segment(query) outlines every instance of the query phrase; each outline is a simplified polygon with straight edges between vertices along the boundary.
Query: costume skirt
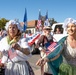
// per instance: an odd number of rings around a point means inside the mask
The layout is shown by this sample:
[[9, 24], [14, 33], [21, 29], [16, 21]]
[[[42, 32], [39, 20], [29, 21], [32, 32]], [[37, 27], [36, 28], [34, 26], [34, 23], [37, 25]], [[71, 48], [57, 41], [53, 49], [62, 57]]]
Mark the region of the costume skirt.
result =
[[62, 63], [59, 68], [59, 74], [57, 75], [76, 75], [76, 66], [75, 66], [68, 64]]
[[34, 73], [31, 67], [27, 61], [26, 62], [24, 61], [21, 61], [17, 62], [13, 63], [15, 62], [11, 62], [7, 63], [5, 71], [5, 75], [34, 75]]

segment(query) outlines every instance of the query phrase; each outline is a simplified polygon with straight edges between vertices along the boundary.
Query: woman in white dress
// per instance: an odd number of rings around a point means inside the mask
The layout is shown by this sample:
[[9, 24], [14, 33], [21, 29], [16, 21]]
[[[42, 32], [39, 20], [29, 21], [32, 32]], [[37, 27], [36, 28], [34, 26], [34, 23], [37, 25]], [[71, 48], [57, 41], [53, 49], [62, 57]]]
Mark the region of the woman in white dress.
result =
[[0, 65], [1, 67], [4, 66], [5, 68], [5, 75], [34, 75], [34, 73], [32, 69], [27, 60], [29, 56], [30, 57], [31, 56], [30, 52], [30, 48], [26, 39], [27, 38], [23, 38], [21, 35], [22, 29], [19, 22], [14, 20], [9, 20], [11, 21], [7, 22], [5, 28], [8, 34], [7, 36], [3, 38], [0, 42], [0, 51], [1, 51], [3, 56], [2, 56]]

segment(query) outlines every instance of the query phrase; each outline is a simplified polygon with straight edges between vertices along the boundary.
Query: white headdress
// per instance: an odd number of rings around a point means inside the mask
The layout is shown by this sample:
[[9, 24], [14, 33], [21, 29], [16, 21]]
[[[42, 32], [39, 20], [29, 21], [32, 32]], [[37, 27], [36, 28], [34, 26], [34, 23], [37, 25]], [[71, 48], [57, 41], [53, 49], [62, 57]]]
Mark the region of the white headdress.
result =
[[63, 27], [67, 28], [67, 25], [70, 23], [72, 23], [76, 25], [76, 20], [71, 18], [67, 18], [64, 22]]
[[7, 31], [10, 24], [15, 25], [16, 24], [19, 30], [22, 32], [22, 28], [19, 22], [19, 21], [14, 20], [10, 20], [10, 21], [6, 23], [5, 28]]

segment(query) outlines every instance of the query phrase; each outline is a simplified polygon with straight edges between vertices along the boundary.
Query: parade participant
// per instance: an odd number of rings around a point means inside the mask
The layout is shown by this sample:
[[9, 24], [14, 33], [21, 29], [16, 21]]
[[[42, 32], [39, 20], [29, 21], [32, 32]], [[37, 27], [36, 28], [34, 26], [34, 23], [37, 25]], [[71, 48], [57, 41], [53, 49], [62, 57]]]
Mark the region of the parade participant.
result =
[[75, 75], [76, 73], [76, 20], [75, 20], [71, 18], [67, 18], [64, 22], [64, 25], [62, 25], [66, 28], [68, 35], [67, 36], [62, 38], [58, 43], [61, 45], [55, 49], [54, 52], [51, 53], [43, 59], [39, 60], [37, 64], [37, 65], [41, 65], [41, 63], [42, 61], [44, 65], [46, 62], [49, 62], [49, 65], [52, 70], [53, 74], [54, 75]]
[[[46, 52], [45, 43], [49, 42], [53, 42], [53, 36], [50, 34], [51, 30], [51, 26], [44, 26], [43, 28], [43, 32], [38, 40], [36, 44], [40, 51], [40, 55], [42, 59], [43, 58], [46, 56]], [[43, 66], [41, 66], [41, 72], [42, 74], [40, 75], [51, 75], [51, 74], [48, 64], [47, 63]], [[43, 69], [43, 67], [44, 67], [44, 68]]]
[[5, 75], [34, 75], [34, 73], [32, 69], [27, 60], [29, 56], [30, 57], [31, 56], [30, 51], [30, 46], [29, 48], [28, 43], [25, 37], [24, 39], [21, 35], [22, 29], [19, 22], [15, 20], [9, 20], [11, 21], [7, 22], [5, 28], [7, 32], [7, 36], [3, 38], [0, 42], [0, 51], [2, 52], [2, 56], [1, 60], [0, 67], [5, 66]]

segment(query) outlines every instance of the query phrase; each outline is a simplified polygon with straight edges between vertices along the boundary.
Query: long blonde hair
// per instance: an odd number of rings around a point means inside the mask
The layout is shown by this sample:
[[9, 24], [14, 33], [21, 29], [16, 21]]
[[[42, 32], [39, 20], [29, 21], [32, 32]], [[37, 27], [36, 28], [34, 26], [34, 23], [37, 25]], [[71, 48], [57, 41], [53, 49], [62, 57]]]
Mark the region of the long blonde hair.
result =
[[[18, 28], [18, 31], [15, 37], [13, 38], [16, 43], [21, 37], [21, 33], [22, 34]], [[11, 36], [9, 35], [9, 31], [7, 31], [7, 35], [11, 41]]]

